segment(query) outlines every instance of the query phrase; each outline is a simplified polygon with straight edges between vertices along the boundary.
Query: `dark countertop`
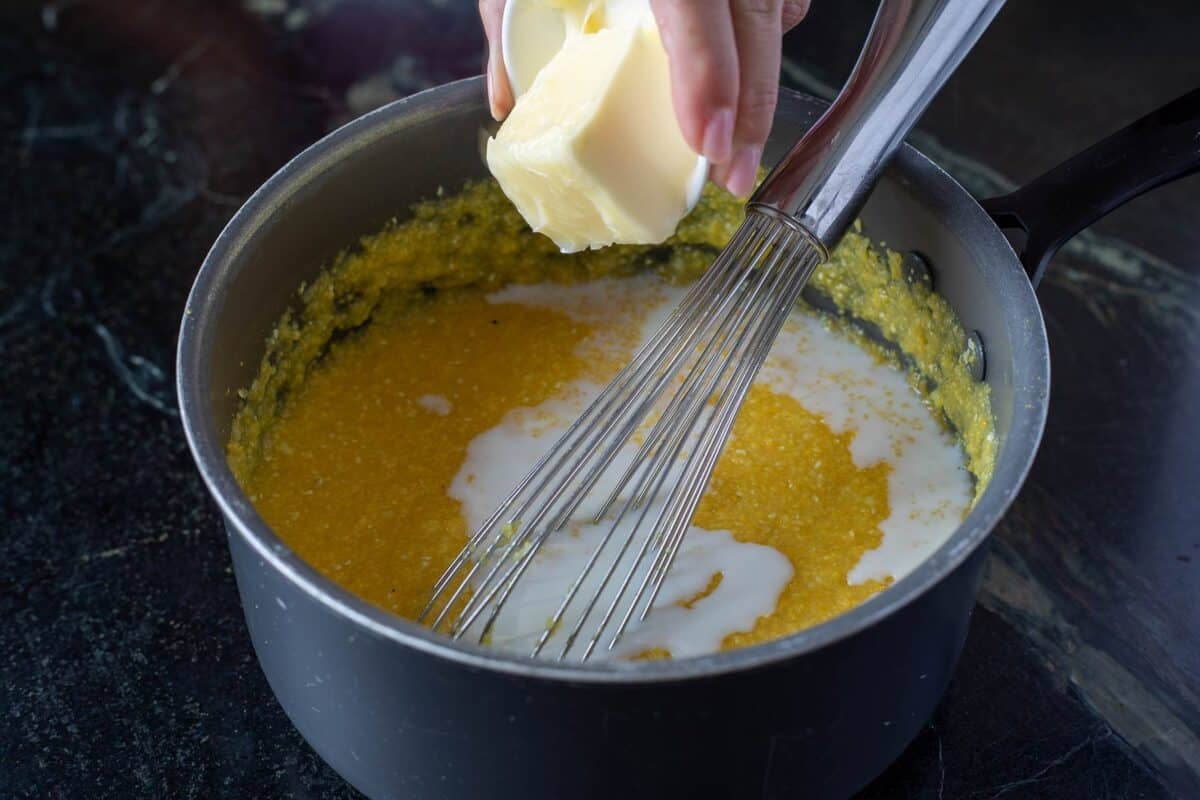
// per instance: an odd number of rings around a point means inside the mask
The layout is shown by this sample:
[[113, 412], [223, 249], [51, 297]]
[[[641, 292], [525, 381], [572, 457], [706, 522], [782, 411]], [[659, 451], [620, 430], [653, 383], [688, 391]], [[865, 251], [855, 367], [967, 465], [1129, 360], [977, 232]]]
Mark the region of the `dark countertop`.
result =
[[[31, 2], [11, 0], [0, 9], [0, 138], [5, 178], [0, 203], [0, 511], [0, 797], [355, 797], [300, 739], [270, 694], [246, 636], [218, 515], [193, 469], [174, 409], [172, 368], [176, 330], [186, 292], [209, 245], [241, 200], [295, 152], [349, 117], [402, 94], [479, 71], [482, 47], [471, 3], [446, 0], [135, 0]], [[1040, 290], [1055, 364], [1049, 425], [1033, 475], [996, 536], [988, 576], [959, 670], [933, 720], [900, 760], [862, 794], [863, 798], [1151, 798], [1200, 796], [1200, 227], [1200, 179], [1192, 178], [1135, 201], [1065, 248]], [[1200, 84], [1195, 35], [1200, 14], [1192, 0], [1137, 4], [1100, 0], [1052, 3], [1011, 3], [934, 105], [913, 141], [979, 195], [997, 192], [1037, 173], [1140, 114]], [[814, 13], [788, 41], [787, 82], [821, 95], [844, 78], [875, 4], [861, 0], [814, 0]]]

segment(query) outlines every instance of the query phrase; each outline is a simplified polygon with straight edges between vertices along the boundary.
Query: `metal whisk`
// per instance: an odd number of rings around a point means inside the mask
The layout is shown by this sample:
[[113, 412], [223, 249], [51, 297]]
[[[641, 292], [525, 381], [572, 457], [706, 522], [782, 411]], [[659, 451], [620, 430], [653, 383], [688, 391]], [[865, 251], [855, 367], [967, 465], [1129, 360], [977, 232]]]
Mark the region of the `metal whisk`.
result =
[[928, 103], [998, 11], [1004, 0], [882, 0], [858, 63], [838, 98], [778, 165], [748, 203], [745, 220], [713, 264], [693, 286], [657, 332], [550, 449], [472, 537], [438, 581], [420, 620], [455, 637], [489, 641], [503, 610], [544, 545], [582, 515], [601, 528], [591, 552], [548, 619], [538, 621], [525, 641], [532, 656], [545, 654], [558, 659], [587, 660], [600, 644], [611, 651], [630, 627], [648, 616], [676, 557], [743, 400], [807, 280], [855, 216], [885, 164]]

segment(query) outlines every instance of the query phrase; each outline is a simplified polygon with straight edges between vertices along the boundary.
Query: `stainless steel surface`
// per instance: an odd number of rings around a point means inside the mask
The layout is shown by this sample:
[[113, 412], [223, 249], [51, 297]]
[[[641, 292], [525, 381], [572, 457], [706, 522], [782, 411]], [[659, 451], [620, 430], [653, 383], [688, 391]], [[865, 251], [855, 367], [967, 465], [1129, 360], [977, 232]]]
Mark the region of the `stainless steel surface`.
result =
[[841, 93], [823, 116], [776, 167], [753, 196], [749, 204], [768, 206], [811, 235], [828, 250], [832, 248], [859, 212], [879, 174], [931, 100], [1001, 8], [1004, 0], [882, 0], [858, 61]]
[[[250, 383], [262, 358], [264, 341], [302, 281], [309, 280], [342, 249], [422, 199], [487, 173], [474, 154], [478, 133], [489, 121], [482, 78], [433, 88], [353, 121], [297, 156], [248, 200], [218, 238], [197, 277], [180, 330], [177, 377], [182, 423], [199, 470], [224, 516], [250, 637], [272, 690], [292, 721], [325, 760], [370, 797], [591, 796], [768, 796], [845, 797], [876, 775], [912, 739], [942, 694], [962, 645], [982, 565], [983, 544], [1019, 489], [1039, 443], [1047, 409], [1049, 366], [1045, 332], [1033, 291], [1010, 245], [970, 195], [925, 157], [903, 145], [862, 211], [865, 231], [898, 251], [915, 250], [927, 257], [937, 287], [966, 325], [983, 336], [1000, 450], [993, 478], [968, 517], [944, 545], [912, 573], [861, 605], [825, 623], [762, 645], [695, 658], [627, 663], [557, 664], [456, 641], [382, 610], [345, 591], [306, 563], [264, 523], [228, 468], [224, 453], [240, 389]], [[803, 95], [783, 92], [764, 160], [773, 164], [827, 106]]]

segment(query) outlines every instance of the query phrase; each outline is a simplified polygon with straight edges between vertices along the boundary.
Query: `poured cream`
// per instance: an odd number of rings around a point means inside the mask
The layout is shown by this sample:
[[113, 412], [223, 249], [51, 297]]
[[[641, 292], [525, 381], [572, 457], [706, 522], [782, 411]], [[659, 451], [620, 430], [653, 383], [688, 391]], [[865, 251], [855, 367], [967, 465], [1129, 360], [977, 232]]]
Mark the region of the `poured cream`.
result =
[[[797, 311], [784, 327], [758, 382], [794, 399], [838, 433], [852, 432], [851, 454], [858, 468], [887, 463], [889, 515], [881, 524], [882, 542], [863, 556], [845, 578], [850, 583], [901, 578], [949, 537], [969, 506], [971, 489], [960, 449], [940, 427], [898, 370], [878, 361], [851, 342], [829, 331], [812, 315]], [[785, 554], [769, 546], [738, 541], [736, 530], [709, 530], [692, 525], [648, 616], [632, 625], [611, 653], [602, 642], [593, 657], [630, 657], [661, 650], [677, 657], [715, 653], [729, 635], [752, 630], [759, 618], [770, 614], [795, 570]], [[556, 395], [534, 407], [513, 409], [495, 426], [474, 438], [448, 493], [459, 502], [469, 530], [482, 524], [524, 474], [602, 388], [590, 380], [567, 382]], [[634, 344], [646, 341], [682, 294], [648, 275], [568, 286], [554, 283], [510, 287], [487, 297], [493, 304], [513, 304], [553, 310], [595, 327], [578, 347], [581, 357], [628, 359]], [[498, 617], [490, 639], [494, 646], [528, 653], [611, 526], [604, 521], [595, 525], [591, 519], [634, 450], [629, 445], [564, 530], [547, 539]], [[582, 629], [588, 632], [611, 605], [643, 540], [635, 537], [621, 550], [637, 515], [631, 515], [616, 530], [578, 595], [590, 597], [610, 568], [614, 575]], [[585, 610], [574, 602], [546, 645], [546, 654], [557, 655]], [[619, 621], [645, 575], [645, 567], [630, 576], [631, 588], [613, 610]], [[796, 464], [801, 487], [805, 469], [815, 465]], [[585, 642], [578, 641], [570, 652], [578, 656]], [[659, 510], [651, 505], [648, 520]]]
[[[716, 652], [730, 633], [751, 630], [759, 617], [769, 614], [794, 570], [786, 557], [772, 547], [736, 541], [729, 531], [711, 531], [692, 525], [644, 623], [634, 627], [612, 652], [618, 656], [632, 656], [658, 648], [678, 657]], [[515, 478], [527, 472], [603, 387], [581, 381], [566, 388], [562, 396], [533, 407], [511, 411], [500, 424], [471, 441], [466, 461], [450, 487], [449, 494], [460, 502], [470, 530], [482, 525], [511, 489]], [[565, 529], [547, 540], [514, 590], [495, 623], [490, 641], [494, 646], [528, 653], [610, 529], [613, 513], [598, 525], [591, 521], [636, 449], [632, 443], [620, 453]], [[580, 602], [572, 603], [547, 645], [547, 653], [557, 654], [584, 613], [583, 599], [595, 595], [607, 573], [614, 573], [591, 612], [586, 629], [594, 628], [620, 593], [622, 601], [614, 607], [618, 621], [629, 608], [649, 570], [651, 559], [642, 559], [625, 593], [618, 592], [640, 549], [648, 526], [631, 539], [640, 511], [625, 515], [579, 590]], [[715, 589], [685, 608], [679, 604], [703, 594], [718, 573], [722, 579]], [[647, 520], [654, 520], [663, 507], [661, 501], [647, 505]], [[570, 653], [579, 655], [582, 641]]]
[[851, 454], [859, 469], [883, 462], [892, 466], [888, 479], [889, 516], [880, 524], [884, 539], [878, 547], [865, 553], [847, 577], [851, 583], [903, 577], [941, 545], [963, 518], [969, 506], [972, 488], [961, 450], [940, 427], [900, 371], [880, 363], [855, 343], [831, 333], [812, 316], [795, 313], [785, 326], [759, 376], [759, 381], [796, 399], [803, 407], [820, 416], [837, 433], [852, 431]]

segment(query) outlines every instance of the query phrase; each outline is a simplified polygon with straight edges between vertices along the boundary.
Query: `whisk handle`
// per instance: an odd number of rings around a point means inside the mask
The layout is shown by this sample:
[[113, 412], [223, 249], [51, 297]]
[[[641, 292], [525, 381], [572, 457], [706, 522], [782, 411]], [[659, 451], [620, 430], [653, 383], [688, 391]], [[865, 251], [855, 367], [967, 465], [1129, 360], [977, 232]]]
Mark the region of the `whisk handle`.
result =
[[859, 211], [884, 166], [935, 95], [1003, 5], [1003, 0], [881, 0], [871, 30], [849, 79], [829, 109], [778, 164], [750, 200], [749, 205], [773, 210], [800, 227], [826, 250], [832, 249]]

